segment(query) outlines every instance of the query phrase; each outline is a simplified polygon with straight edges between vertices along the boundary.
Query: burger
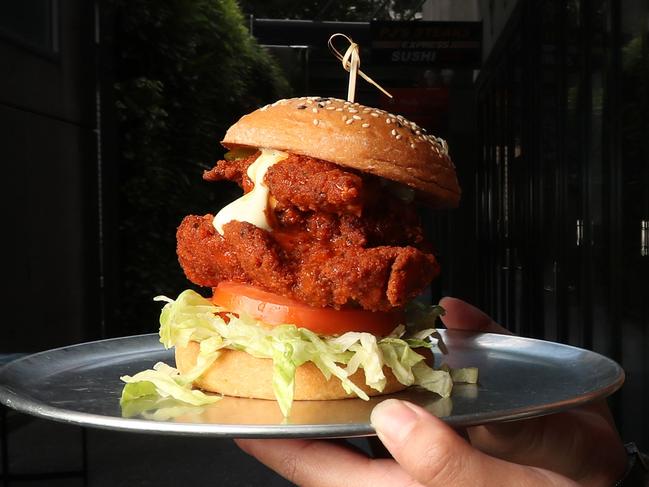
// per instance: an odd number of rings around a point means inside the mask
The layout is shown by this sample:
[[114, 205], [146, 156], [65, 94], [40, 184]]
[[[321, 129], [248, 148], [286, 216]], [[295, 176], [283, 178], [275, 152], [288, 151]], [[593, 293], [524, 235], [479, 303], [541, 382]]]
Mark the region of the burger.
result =
[[148, 394], [172, 396], [195, 405], [216, 401], [221, 395], [276, 400], [286, 417], [294, 400], [331, 400], [393, 393], [411, 386], [421, 386], [447, 397], [453, 384], [449, 370], [432, 368], [430, 348], [436, 343], [435, 318], [444, 311], [437, 306], [422, 306], [414, 301], [440, 272], [433, 248], [424, 235], [417, 209], [422, 204], [435, 208], [454, 208], [460, 200], [460, 189], [446, 143], [404, 117], [352, 102], [320, 96], [283, 99], [249, 113], [228, 129], [221, 143], [229, 152], [202, 176], [207, 181], [233, 180], [245, 194], [214, 214], [186, 216], [177, 229], [177, 259], [189, 281], [206, 290], [205, 297], [190, 289], [174, 300], [160, 296], [166, 303], [161, 314], [160, 340], [167, 348], [175, 347], [176, 368], [159, 363], [152, 370], [121, 378], [126, 382], [122, 402]]

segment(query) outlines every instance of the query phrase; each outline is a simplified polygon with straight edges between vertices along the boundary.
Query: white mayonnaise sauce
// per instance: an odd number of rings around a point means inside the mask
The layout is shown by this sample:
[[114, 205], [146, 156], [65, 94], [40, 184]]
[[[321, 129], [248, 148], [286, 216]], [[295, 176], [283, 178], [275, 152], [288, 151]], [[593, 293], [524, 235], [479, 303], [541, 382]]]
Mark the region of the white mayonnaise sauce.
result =
[[217, 213], [213, 220], [213, 225], [219, 233], [223, 235], [223, 226], [230, 221], [247, 222], [266, 230], [272, 230], [266, 212], [269, 202], [269, 190], [264, 181], [265, 174], [271, 166], [288, 157], [287, 153], [277, 150], [261, 148], [261, 155], [248, 167], [247, 174], [254, 186], [252, 190], [223, 208]]

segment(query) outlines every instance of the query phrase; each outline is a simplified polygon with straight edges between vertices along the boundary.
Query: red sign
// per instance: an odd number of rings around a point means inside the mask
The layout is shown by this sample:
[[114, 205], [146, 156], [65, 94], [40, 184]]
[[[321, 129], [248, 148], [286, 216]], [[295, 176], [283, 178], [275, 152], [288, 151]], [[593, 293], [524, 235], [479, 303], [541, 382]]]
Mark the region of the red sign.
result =
[[370, 29], [372, 42], [372, 63], [379, 64], [404, 64], [425, 66], [478, 68], [481, 64], [482, 52], [482, 22], [390, 21], [372, 21]]

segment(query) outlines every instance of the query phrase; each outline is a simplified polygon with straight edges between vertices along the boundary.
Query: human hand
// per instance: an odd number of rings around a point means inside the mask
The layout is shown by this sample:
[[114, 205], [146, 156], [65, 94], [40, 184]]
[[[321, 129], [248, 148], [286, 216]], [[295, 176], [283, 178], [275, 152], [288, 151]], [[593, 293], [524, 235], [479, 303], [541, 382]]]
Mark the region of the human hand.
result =
[[[241, 448], [292, 482], [299, 485], [327, 487], [370, 484], [374, 486], [500, 486], [504, 485], [539, 486], [611, 486], [622, 474], [626, 464], [626, 455], [605, 403], [601, 403], [538, 419], [469, 428], [466, 432], [471, 444], [442, 421], [418, 406], [390, 398], [376, 406], [370, 417], [379, 437], [394, 459], [373, 459], [336, 443], [320, 440], [235, 440]], [[479, 310], [457, 299], [446, 298], [440, 303], [447, 311], [443, 321], [448, 328], [504, 333], [508, 332]]]
[[[466, 432], [472, 446], [490, 455], [507, 461], [541, 468], [556, 472], [589, 486], [610, 486], [623, 475], [627, 460], [626, 453], [605, 400], [557, 414], [544, 416], [537, 418], [468, 428]], [[463, 301], [453, 298], [443, 298], [439, 304], [447, 311], [442, 320], [448, 329], [462, 329], [509, 334], [511, 333], [496, 323], [485, 313]]]

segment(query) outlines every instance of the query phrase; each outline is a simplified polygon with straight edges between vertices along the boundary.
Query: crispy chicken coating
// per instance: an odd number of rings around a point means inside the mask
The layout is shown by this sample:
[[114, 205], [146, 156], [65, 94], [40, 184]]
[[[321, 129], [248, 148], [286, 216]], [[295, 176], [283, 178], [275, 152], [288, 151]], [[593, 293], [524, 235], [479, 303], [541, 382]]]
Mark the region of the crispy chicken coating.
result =
[[[266, 174], [265, 181], [276, 201], [285, 205], [293, 206], [303, 211], [313, 210], [334, 213], [343, 213], [360, 214], [362, 202], [362, 178], [329, 162], [290, 153], [288, 158], [271, 167]], [[209, 181], [217, 181], [226, 179], [236, 182], [247, 192], [251, 189], [253, 184], [246, 174], [248, 167], [258, 157], [259, 152], [249, 157], [232, 161], [219, 161], [214, 168], [204, 173], [203, 178]]]
[[[224, 225], [224, 236], [213, 228], [213, 215], [185, 217], [177, 231], [177, 251], [180, 263], [188, 279], [201, 286], [214, 287], [226, 280], [252, 284], [274, 293], [297, 299], [312, 306], [341, 308], [352, 306], [374, 311], [384, 311], [403, 306], [420, 292], [438, 272], [438, 265], [425, 240], [419, 219], [414, 208], [386, 190], [378, 178], [354, 172], [326, 162], [302, 156], [292, 155], [269, 168], [265, 180], [274, 203], [271, 218], [273, 230], [269, 232], [246, 222], [233, 221]], [[225, 179], [234, 180], [248, 192], [253, 184], [245, 173], [256, 156], [234, 161], [221, 161], [203, 176], [210, 181]]]
[[433, 256], [412, 247], [396, 247], [384, 246], [369, 248], [331, 244], [316, 241], [286, 244], [285, 240], [274, 238], [273, 234], [248, 223], [234, 221], [225, 225], [223, 237], [213, 228], [211, 215], [201, 216], [189, 216], [184, 219], [177, 232], [179, 260], [189, 280], [201, 286], [216, 287], [223, 279], [251, 284], [275, 293], [294, 298], [313, 306], [338, 308], [357, 305], [371, 311], [383, 311], [402, 306], [419, 293], [438, 272], [437, 264]]

